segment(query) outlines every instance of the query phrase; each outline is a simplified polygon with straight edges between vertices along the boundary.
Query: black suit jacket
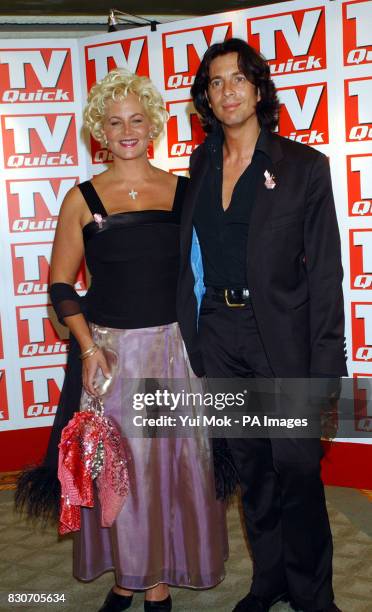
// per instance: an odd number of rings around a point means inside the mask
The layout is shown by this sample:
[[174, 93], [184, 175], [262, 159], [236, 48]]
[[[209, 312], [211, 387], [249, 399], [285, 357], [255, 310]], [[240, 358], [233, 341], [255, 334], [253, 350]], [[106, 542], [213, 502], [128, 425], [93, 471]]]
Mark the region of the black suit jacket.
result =
[[[341, 264], [340, 241], [327, 157], [312, 148], [263, 130], [260, 137], [260, 148], [267, 154], [267, 171], [274, 176], [275, 187], [269, 190], [265, 185], [265, 176], [259, 180], [250, 220], [246, 260], [248, 285], [259, 330], [267, 355], [276, 377], [339, 376], [347, 375], [344, 348], [344, 312], [342, 288], [343, 273]], [[191, 179], [184, 203], [181, 224], [181, 258], [177, 300], [178, 320], [193, 369], [199, 375], [203, 375], [203, 366], [197, 331], [197, 302], [194, 291], [195, 278], [190, 263], [190, 252], [192, 240], [192, 219], [200, 188], [210, 165], [215, 146], [212, 136], [196, 149], [191, 157], [190, 170]]]

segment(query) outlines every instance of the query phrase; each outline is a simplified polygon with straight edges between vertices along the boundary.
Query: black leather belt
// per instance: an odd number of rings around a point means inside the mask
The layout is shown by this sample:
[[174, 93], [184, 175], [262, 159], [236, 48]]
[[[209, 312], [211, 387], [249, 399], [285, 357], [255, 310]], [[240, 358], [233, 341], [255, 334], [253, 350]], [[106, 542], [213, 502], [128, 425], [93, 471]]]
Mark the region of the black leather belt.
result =
[[218, 288], [210, 287], [212, 297], [219, 301], [224, 302], [227, 306], [232, 307], [245, 307], [250, 300], [250, 293], [248, 288], [228, 289]]

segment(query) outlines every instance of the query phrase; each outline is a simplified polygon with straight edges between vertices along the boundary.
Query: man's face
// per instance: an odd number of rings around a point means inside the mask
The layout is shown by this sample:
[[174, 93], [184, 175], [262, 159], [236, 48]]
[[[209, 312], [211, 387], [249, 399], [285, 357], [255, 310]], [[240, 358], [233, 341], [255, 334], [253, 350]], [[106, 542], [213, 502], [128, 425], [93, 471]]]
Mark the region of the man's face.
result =
[[249, 123], [256, 124], [257, 120], [256, 109], [256, 104], [260, 99], [260, 95], [256, 88], [241, 71], [238, 66], [238, 54], [234, 52], [216, 57], [211, 63], [209, 69], [209, 82], [207, 95], [209, 104], [216, 118], [220, 121], [223, 126], [230, 127], [238, 127]]

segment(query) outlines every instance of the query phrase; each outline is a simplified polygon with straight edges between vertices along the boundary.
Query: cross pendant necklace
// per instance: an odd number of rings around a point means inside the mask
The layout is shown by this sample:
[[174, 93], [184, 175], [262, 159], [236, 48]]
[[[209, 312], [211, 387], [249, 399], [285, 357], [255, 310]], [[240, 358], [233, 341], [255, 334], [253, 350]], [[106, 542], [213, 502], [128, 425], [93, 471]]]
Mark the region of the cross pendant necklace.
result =
[[134, 191], [133, 187], [132, 189], [128, 194], [132, 200], [135, 200], [138, 194], [138, 192]]

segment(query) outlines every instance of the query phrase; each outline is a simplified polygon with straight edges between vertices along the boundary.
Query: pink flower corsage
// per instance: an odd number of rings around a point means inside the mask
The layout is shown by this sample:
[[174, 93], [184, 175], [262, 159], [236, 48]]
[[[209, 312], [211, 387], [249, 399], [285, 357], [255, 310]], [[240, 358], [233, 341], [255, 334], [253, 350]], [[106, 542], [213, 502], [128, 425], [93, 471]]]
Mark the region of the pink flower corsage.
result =
[[103, 220], [102, 215], [98, 213], [94, 213], [93, 217], [95, 222], [97, 223], [100, 229], [102, 228], [103, 224]]
[[271, 190], [275, 188], [276, 184], [274, 180], [274, 176], [267, 171], [269, 170], [265, 170], [264, 175], [265, 179], [265, 183], [264, 183], [266, 188]]

